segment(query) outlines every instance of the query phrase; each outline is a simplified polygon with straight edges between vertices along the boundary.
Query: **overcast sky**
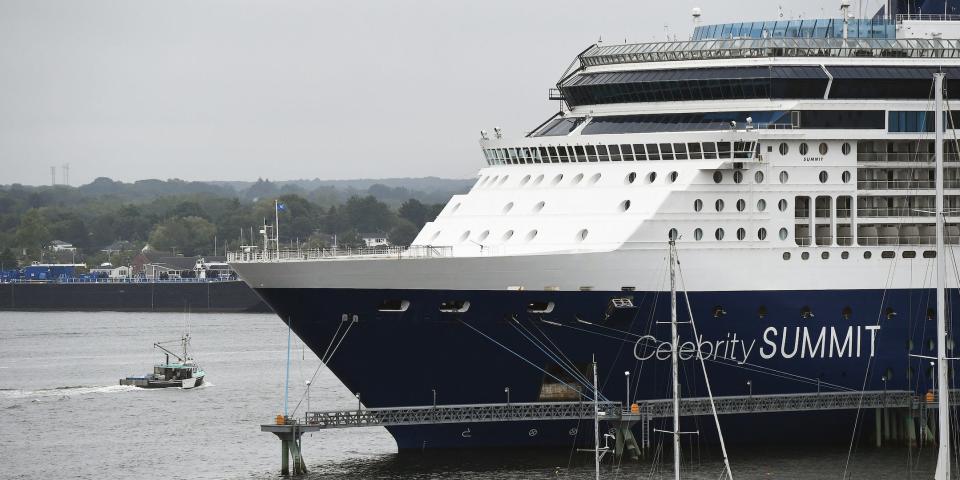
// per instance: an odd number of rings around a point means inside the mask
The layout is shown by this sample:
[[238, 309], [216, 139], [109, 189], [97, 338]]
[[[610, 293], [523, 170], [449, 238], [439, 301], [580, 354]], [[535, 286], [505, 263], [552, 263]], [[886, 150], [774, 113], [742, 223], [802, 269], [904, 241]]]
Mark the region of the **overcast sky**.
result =
[[[50, 184], [50, 166], [70, 163], [70, 182], [75, 185], [103, 176], [129, 181], [147, 178], [203, 180], [233, 180], [318, 178], [331, 179], [413, 176], [472, 177], [482, 165], [478, 144], [479, 130], [501, 125], [507, 136], [521, 135], [559, 109], [546, 95], [575, 55], [602, 36], [605, 43], [663, 40], [665, 25], [682, 40], [691, 32], [690, 8], [701, 6], [705, 23], [777, 18], [777, 2], [766, 0], [680, 0], [672, 1], [566, 0], [258, 1], [0, 0], [0, 183]], [[782, 1], [785, 18], [838, 16], [839, 0]], [[881, 2], [874, 0], [862, 7], [872, 13]]]

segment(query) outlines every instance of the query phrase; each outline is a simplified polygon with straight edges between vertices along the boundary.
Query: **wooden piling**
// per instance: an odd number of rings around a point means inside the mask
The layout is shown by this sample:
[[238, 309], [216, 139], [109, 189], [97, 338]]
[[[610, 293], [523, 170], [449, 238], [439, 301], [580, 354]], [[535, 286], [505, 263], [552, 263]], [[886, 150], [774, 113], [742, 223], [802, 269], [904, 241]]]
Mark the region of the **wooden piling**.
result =
[[874, 432], [875, 440], [875, 446], [878, 448], [882, 447], [882, 412], [881, 408], [875, 408], [875, 428]]

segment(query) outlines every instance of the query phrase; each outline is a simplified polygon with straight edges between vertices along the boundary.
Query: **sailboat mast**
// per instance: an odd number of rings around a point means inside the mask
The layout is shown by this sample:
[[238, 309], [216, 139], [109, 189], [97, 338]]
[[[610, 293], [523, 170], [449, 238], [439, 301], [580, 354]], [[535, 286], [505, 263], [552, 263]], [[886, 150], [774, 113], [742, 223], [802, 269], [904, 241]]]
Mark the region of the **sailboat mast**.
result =
[[935, 173], [936, 195], [936, 242], [937, 284], [936, 288], [937, 300], [937, 387], [939, 427], [938, 440], [939, 447], [937, 469], [934, 477], [938, 480], [947, 480], [951, 478], [949, 403], [948, 367], [946, 357], [946, 320], [945, 316], [946, 302], [945, 288], [946, 276], [946, 263], [944, 243], [945, 216], [944, 205], [944, 161], [943, 154], [944, 144], [943, 73], [934, 73], [935, 89], [935, 146], [936, 168]]
[[679, 407], [680, 398], [679, 383], [678, 346], [677, 315], [676, 284], [675, 261], [676, 254], [675, 249], [675, 241], [671, 239], [669, 243], [670, 283], [671, 293], [670, 297], [671, 301], [671, 352], [672, 374], [673, 400], [673, 438], [674, 472], [675, 480], [680, 480], [680, 440]]
[[600, 466], [599, 443], [599, 417], [598, 394], [598, 387], [597, 364], [594, 356], [592, 364], [593, 372], [593, 386], [594, 420], [595, 458], [595, 476], [596, 480], [600, 480]]

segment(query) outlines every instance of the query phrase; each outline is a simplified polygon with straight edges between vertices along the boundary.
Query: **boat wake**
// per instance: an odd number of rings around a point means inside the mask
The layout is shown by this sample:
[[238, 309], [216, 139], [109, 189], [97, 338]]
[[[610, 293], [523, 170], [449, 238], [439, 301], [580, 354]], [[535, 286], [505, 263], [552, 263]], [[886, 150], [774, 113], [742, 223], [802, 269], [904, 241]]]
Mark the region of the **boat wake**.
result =
[[126, 392], [140, 390], [139, 388], [131, 386], [112, 385], [106, 386], [91, 386], [79, 385], [77, 386], [64, 386], [45, 389], [28, 390], [20, 389], [0, 389], [0, 398], [13, 399], [35, 398], [33, 399], [56, 397], [70, 397], [94, 394], [105, 394]]
[[205, 379], [204, 383], [198, 386], [193, 388], [187, 389], [179, 388], [182, 390], [197, 390], [204, 389], [206, 388], [216, 386]]

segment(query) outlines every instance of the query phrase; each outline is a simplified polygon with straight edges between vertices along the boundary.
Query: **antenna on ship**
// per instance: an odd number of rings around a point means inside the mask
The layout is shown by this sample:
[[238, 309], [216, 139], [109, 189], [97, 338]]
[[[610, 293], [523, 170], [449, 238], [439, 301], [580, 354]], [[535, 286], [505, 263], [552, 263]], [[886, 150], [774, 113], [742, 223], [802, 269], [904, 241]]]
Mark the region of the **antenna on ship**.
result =
[[842, 37], [845, 41], [848, 39], [849, 25], [849, 16], [850, 0], [842, 0], [840, 8], [842, 16], [843, 24]]
[[695, 33], [700, 24], [700, 19], [702, 14], [702, 10], [698, 7], [694, 7], [691, 11], [692, 18], [694, 27], [693, 33], [691, 33], [690, 38], [692, 40]]

